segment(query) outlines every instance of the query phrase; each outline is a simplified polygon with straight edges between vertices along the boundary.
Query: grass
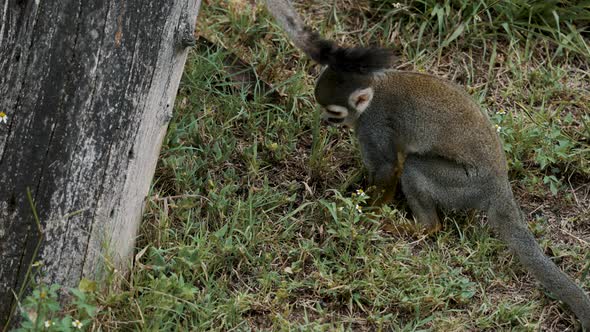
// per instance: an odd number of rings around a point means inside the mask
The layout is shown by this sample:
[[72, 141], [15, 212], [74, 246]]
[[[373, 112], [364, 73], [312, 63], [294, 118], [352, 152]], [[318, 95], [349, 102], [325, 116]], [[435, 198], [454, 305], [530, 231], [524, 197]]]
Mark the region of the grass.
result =
[[[197, 31], [222, 47], [190, 52], [175, 108], [175, 114], [164, 142], [137, 249], [137, 261], [127, 281], [113, 271], [97, 295], [93, 330], [213, 330], [324, 331], [331, 330], [462, 331], [484, 330], [547, 331], [573, 331], [575, 319], [568, 310], [545, 294], [492, 234], [484, 222], [457, 213], [446, 217], [444, 230], [432, 237], [393, 236], [386, 228], [355, 209], [364, 199], [354, 192], [366, 185], [357, 145], [351, 132], [321, 126], [311, 91], [318, 68], [288, 42], [284, 34], [261, 7], [253, 7], [250, 1], [203, 1]], [[590, 13], [584, 1], [407, 0], [396, 6], [390, 1], [296, 1], [296, 5], [307, 21], [324, 35], [345, 44], [381, 44], [399, 51], [398, 69], [424, 71], [462, 84], [499, 126], [511, 170], [512, 188], [544, 250], [588, 291], [590, 286], [590, 87], [588, 26]], [[275, 99], [256, 93], [260, 87], [237, 89], [223, 63], [229, 54], [224, 47], [250, 63], [261, 81], [270, 82], [280, 95]], [[395, 219], [403, 219], [407, 213], [402, 200], [387, 212]]]

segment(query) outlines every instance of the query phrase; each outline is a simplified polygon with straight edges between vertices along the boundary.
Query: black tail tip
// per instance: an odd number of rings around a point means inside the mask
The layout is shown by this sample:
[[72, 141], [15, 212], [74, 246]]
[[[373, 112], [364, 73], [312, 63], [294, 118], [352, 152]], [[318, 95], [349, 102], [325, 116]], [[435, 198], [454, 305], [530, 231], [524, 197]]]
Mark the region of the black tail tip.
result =
[[384, 70], [391, 67], [395, 59], [395, 55], [392, 49], [373, 47], [366, 48], [360, 47], [349, 48], [338, 46], [335, 42], [321, 38], [317, 32], [310, 32], [310, 43], [312, 46], [309, 52], [309, 56], [315, 61], [323, 65], [327, 65], [335, 70], [340, 71], [363, 74], [368, 74]]

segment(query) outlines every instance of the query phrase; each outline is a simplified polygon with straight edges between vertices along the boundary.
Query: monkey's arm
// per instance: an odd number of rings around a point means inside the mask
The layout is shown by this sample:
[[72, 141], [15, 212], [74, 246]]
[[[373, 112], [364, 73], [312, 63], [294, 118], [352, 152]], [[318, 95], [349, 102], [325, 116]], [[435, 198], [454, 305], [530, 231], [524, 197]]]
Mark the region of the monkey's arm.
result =
[[357, 135], [359, 139], [363, 161], [368, 172], [369, 178], [369, 186], [373, 187], [368, 191], [371, 196], [371, 205], [378, 207], [392, 201], [400, 178], [403, 171], [403, 167], [405, 160], [405, 153], [396, 149], [391, 129], [385, 127], [365, 126], [361, 123], [357, 128]]
[[397, 151], [396, 156], [397, 154], [397, 161], [395, 167], [394, 182], [394, 186], [397, 187], [397, 183], [398, 184], [403, 172], [406, 158], [406, 153], [405, 153], [401, 151]]

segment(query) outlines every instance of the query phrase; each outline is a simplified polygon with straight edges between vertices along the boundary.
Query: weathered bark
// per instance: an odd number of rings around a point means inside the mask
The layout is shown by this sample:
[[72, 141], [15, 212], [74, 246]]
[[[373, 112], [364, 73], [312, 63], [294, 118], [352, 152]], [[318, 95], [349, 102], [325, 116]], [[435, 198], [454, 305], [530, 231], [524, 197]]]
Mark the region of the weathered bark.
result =
[[[0, 110], [7, 114], [7, 123], [0, 122], [0, 326], [4, 325], [15, 303], [14, 293], [19, 294], [32, 261], [43, 261], [41, 275], [44, 281], [75, 287], [82, 276], [93, 278], [107, 260], [124, 269], [129, 266], [143, 205], [154, 171], [162, 139], [171, 116], [175, 96], [186, 57], [185, 43], [192, 35], [200, 0], [105, 0], [101, 1], [59, 0], [0, 0]], [[41, 227], [39, 233], [32, 206], [38, 215]], [[26, 197], [29, 189], [33, 202]]]

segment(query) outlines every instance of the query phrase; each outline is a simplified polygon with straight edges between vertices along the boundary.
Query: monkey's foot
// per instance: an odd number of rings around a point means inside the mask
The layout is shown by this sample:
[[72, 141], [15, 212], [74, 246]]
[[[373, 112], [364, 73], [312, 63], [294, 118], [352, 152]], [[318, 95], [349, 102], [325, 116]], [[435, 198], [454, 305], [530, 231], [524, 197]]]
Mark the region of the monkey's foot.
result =
[[441, 223], [437, 221], [434, 225], [430, 225], [427, 227], [423, 228], [423, 231], [428, 235], [432, 235], [442, 230], [442, 225]]
[[368, 205], [374, 207], [379, 208], [383, 205], [387, 205], [393, 201], [395, 193], [395, 188], [388, 188], [386, 189], [382, 188], [370, 187], [367, 189], [367, 193], [370, 197]]

